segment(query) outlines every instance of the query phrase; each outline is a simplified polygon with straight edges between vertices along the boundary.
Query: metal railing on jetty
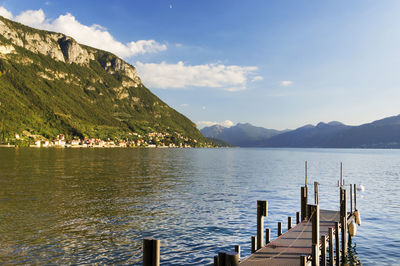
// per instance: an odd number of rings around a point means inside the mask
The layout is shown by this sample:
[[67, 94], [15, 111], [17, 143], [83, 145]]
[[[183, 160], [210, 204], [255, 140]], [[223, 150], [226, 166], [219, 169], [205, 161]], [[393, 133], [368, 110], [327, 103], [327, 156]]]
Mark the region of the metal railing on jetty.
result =
[[[360, 217], [357, 208], [357, 189], [355, 184], [349, 184], [350, 191], [349, 194], [350, 210], [348, 211], [348, 202], [347, 193], [342, 176], [342, 164], [340, 165], [339, 196], [340, 207], [339, 211], [325, 210], [320, 209], [319, 200], [319, 183], [314, 181], [314, 204], [308, 204], [307, 163], [306, 161], [305, 180], [305, 185], [300, 188], [300, 197], [301, 206], [300, 211], [296, 213], [296, 225], [292, 228], [292, 217], [288, 217], [287, 224], [287, 231], [282, 235], [282, 223], [278, 222], [277, 238], [271, 242], [270, 231], [269, 227], [264, 230], [264, 217], [268, 217], [268, 202], [264, 200], [257, 200], [257, 236], [251, 236], [251, 255], [240, 260], [240, 246], [236, 245], [233, 252], [220, 251], [214, 258], [214, 265], [221, 266], [244, 265], [341, 265], [347, 262], [347, 255], [348, 243], [351, 243], [351, 238], [355, 235], [356, 229], [356, 222], [360, 225]], [[143, 239], [143, 265], [148, 266], [160, 265], [160, 245], [159, 240], [149, 239]]]

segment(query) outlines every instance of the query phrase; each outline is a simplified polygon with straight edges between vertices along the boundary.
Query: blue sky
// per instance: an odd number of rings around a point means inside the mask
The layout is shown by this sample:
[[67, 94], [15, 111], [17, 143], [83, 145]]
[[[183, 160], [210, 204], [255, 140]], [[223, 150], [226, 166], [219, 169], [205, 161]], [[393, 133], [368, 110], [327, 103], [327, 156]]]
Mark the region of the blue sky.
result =
[[400, 84], [399, 66], [400, 60], [400, 1], [394, 0], [316, 1], [281, 0], [277, 1], [257, 0], [246, 1], [186, 0], [157, 0], [59, 1], [9, 0], [0, 2], [0, 14], [34, 27], [63, 32], [86, 44], [114, 52], [136, 67], [145, 85], [168, 104], [187, 116], [200, 127], [217, 123], [226, 125], [248, 122], [258, 126], [277, 129], [294, 128], [307, 124], [337, 120], [353, 126], [388, 116], [399, 114]]

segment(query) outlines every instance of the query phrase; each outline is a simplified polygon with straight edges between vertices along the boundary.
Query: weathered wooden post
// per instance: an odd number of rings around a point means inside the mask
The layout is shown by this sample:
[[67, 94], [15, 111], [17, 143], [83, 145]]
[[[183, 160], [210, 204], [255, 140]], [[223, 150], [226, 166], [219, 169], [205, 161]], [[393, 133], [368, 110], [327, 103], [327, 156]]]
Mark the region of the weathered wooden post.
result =
[[299, 224], [300, 222], [300, 213], [298, 212], [296, 212], [296, 224]]
[[319, 266], [319, 250], [320, 230], [320, 216], [319, 205], [311, 205], [312, 213], [311, 211], [312, 229], [312, 265], [315, 266]]
[[321, 248], [321, 266], [326, 266], [326, 256], [327, 258], [326, 253], [326, 235], [323, 235], [321, 239], [322, 243]]
[[235, 252], [238, 254], [239, 258], [240, 261], [240, 256], [241, 250], [240, 249], [240, 245], [235, 245], [234, 248]]
[[329, 229], [329, 265], [332, 266], [333, 266], [334, 260], [334, 246], [333, 239], [334, 235], [333, 233], [333, 229], [331, 226]]
[[267, 216], [268, 210], [268, 206], [267, 201], [258, 200], [257, 203], [257, 250], [263, 247], [263, 234], [264, 228], [263, 230], [264, 224], [264, 216]]
[[218, 266], [218, 256], [214, 256], [214, 266]]
[[341, 230], [342, 240], [341, 238], [342, 244], [342, 260], [343, 262], [345, 257], [346, 259], [347, 253], [347, 196], [346, 189], [341, 189], [341, 206], [340, 211], [341, 217], [340, 222], [341, 220]]
[[342, 168], [342, 161], [340, 164], [340, 187], [344, 186], [343, 185], [343, 181]]
[[347, 247], [348, 243], [347, 236], [347, 217], [343, 217], [342, 220], [342, 263], [346, 260], [347, 256]]
[[353, 213], [353, 189], [352, 191], [353, 186], [354, 185], [350, 184], [350, 213]]
[[356, 206], [357, 200], [357, 195], [356, 184], [354, 184], [354, 210], [357, 210], [357, 204]]
[[239, 264], [239, 257], [238, 253], [234, 252], [228, 252], [227, 254], [226, 252], [225, 265], [223, 266], [238, 266]]
[[161, 241], [150, 238], [147, 238], [143, 239], [143, 266], [159, 266], [160, 264], [160, 242]]
[[339, 230], [339, 223], [337, 222], [335, 222], [335, 244], [336, 248], [335, 246], [336, 254], [336, 265], [339, 266], [340, 264], [340, 247]]
[[282, 235], [282, 223], [280, 222], [278, 222], [278, 237]]
[[306, 255], [301, 255], [300, 258], [300, 266], [306, 266], [307, 262], [307, 258]]
[[292, 227], [292, 218], [290, 215], [288, 218], [288, 229], [289, 231]]
[[226, 264], [226, 252], [218, 252], [218, 266], [225, 266]]
[[266, 228], [266, 245], [270, 243], [270, 229], [268, 228]]
[[315, 203], [313, 204], [318, 205], [319, 203], [319, 194], [318, 187], [319, 183], [318, 182], [314, 182], [314, 195]]
[[251, 253], [255, 253], [256, 251], [256, 236], [252, 236], [251, 239]]
[[307, 187], [301, 187], [301, 221], [304, 221], [308, 215], [307, 214], [307, 202], [308, 204], [307, 195]]

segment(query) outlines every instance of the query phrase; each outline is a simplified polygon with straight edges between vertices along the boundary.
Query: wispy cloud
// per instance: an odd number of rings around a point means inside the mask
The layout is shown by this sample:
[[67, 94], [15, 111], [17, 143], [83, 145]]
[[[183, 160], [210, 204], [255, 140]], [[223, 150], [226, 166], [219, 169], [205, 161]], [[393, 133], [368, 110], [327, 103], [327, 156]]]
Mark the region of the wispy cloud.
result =
[[180, 105], [180, 107], [185, 108], [189, 106], [189, 104], [185, 103], [184, 103]]
[[260, 81], [262, 81], [264, 78], [261, 76], [254, 76], [252, 79], [253, 82]]
[[282, 86], [286, 87], [291, 85], [294, 83], [291, 81], [282, 81], [280, 82], [281, 86]]
[[181, 61], [176, 64], [169, 64], [165, 62], [160, 63], [160, 64], [136, 62], [136, 65], [138, 72], [144, 83], [150, 87], [164, 89], [174, 88], [175, 89], [186, 89], [195, 87], [200, 88], [216, 88], [229, 91], [235, 91], [246, 90], [248, 81], [253, 79], [258, 68], [254, 66], [243, 66], [218, 64], [186, 65]]
[[143, 40], [133, 41], [124, 44], [118, 41], [108, 32], [106, 28], [96, 24], [89, 26], [80, 23], [72, 14], [68, 13], [60, 16], [54, 20], [46, 18], [45, 14], [42, 9], [36, 10], [27, 10], [14, 17], [8, 10], [3, 7], [0, 7], [0, 14], [8, 18], [33, 27], [63, 33], [74, 38], [80, 43], [97, 48], [115, 53], [117, 55], [124, 58], [128, 58], [139, 54], [154, 53], [166, 50], [167, 46], [164, 44], [159, 43], [154, 40]]
[[221, 125], [225, 127], [230, 127], [234, 125], [234, 123], [230, 120], [226, 120], [223, 122], [207, 121], [199, 121], [196, 123], [199, 128], [207, 127], [215, 125]]

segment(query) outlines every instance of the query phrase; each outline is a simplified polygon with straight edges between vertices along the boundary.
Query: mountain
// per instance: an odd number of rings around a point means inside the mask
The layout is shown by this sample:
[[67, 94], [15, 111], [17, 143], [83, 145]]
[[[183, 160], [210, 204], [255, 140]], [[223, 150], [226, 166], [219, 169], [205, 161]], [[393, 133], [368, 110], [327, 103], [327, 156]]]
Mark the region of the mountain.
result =
[[335, 146], [332, 139], [339, 133], [344, 131], [351, 127], [338, 122], [334, 122], [326, 123], [320, 122], [315, 126], [311, 125], [307, 125], [299, 128], [295, 130], [277, 135], [270, 138], [261, 143], [260, 142], [260, 146], [267, 147], [325, 147], [330, 145]]
[[338, 122], [324, 123], [320, 123], [316, 126], [308, 125], [289, 132], [274, 136], [264, 141], [260, 146], [265, 147], [304, 147], [335, 148], [400, 148], [400, 115], [386, 118], [358, 126], [348, 126]]
[[235, 146], [248, 147], [258, 146], [258, 142], [259, 143], [273, 136], [281, 133], [286, 131], [281, 131], [259, 127], [254, 126], [248, 123], [244, 124], [239, 123], [236, 125], [228, 128], [220, 125], [215, 125], [210, 127], [206, 127], [201, 129], [201, 133], [206, 137], [221, 140]]
[[39, 136], [50, 140], [59, 134], [64, 134], [69, 138], [77, 137], [108, 138], [131, 138], [156, 132], [168, 136], [169, 142], [183, 142], [198, 146], [207, 142], [193, 122], [167, 105], [143, 85], [134, 67], [111, 53], [79, 44], [71, 37], [58, 33], [34, 29], [0, 17], [0, 142], [10, 141], [16, 134], [28, 136]]

